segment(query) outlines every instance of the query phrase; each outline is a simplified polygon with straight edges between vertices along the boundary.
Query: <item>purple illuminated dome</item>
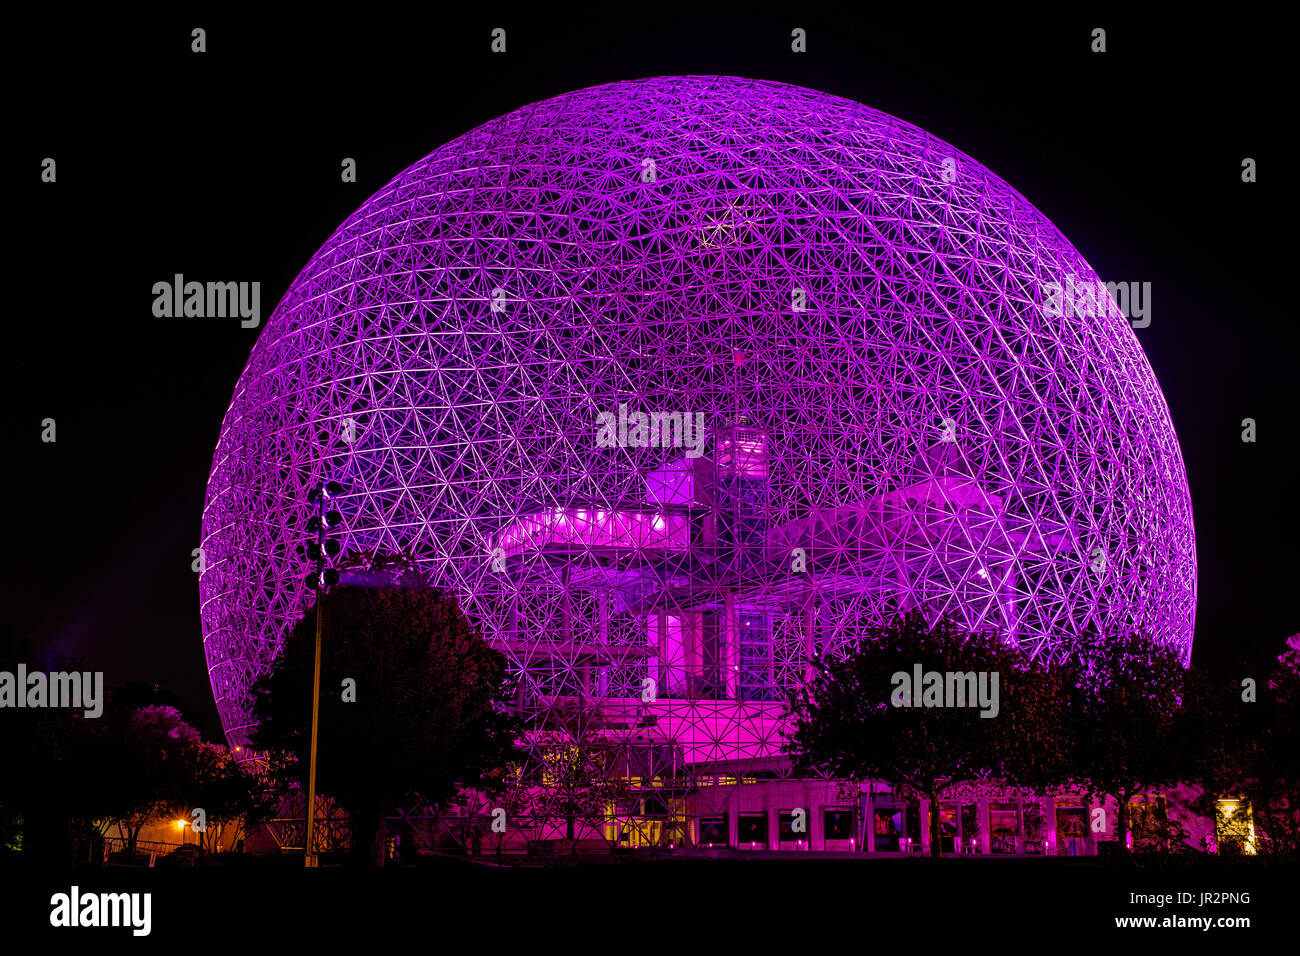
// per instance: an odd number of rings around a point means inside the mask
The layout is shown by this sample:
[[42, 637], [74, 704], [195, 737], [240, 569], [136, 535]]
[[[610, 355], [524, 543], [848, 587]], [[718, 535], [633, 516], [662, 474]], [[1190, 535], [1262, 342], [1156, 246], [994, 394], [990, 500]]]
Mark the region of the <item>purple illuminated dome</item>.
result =
[[1100, 280], [1060, 232], [1015, 191], [972, 159], [914, 126], [852, 101], [784, 84], [727, 77], [668, 77], [596, 86], [525, 107], [465, 134], [410, 167], [361, 206], [309, 261], [269, 319], [238, 382], [215, 453], [203, 520], [202, 622], [212, 685], [231, 744], [247, 743], [250, 683], [274, 661], [287, 626], [311, 604], [303, 556], [310, 488], [324, 478], [344, 482], [341, 567], [363, 567], [373, 555], [407, 553], [433, 581], [453, 588], [485, 635], [507, 654], [537, 699], [599, 699], [612, 727], [623, 717], [694, 764], [778, 754], [782, 692], [804, 680], [809, 656], [842, 646], [864, 622], [915, 607], [999, 632], [1054, 660], [1078, 640], [1138, 627], [1190, 654], [1196, 582], [1192, 516], [1183, 462], [1164, 400], [1132, 329], [1110, 297], [1091, 310], [1063, 309], [1051, 290], [1095, 287]]

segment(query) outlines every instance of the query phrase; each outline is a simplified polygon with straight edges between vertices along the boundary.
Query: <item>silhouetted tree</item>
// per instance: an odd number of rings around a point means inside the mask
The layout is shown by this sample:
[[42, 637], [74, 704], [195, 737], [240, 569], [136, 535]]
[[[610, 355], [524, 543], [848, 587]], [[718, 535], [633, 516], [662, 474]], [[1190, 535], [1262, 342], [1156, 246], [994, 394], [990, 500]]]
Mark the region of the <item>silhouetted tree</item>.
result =
[[261, 780], [252, 772], [236, 761], [226, 746], [202, 742], [192, 755], [192, 765], [181, 816], [192, 821], [194, 808], [203, 808], [206, 820], [205, 831], [195, 831], [199, 848], [205, 851], [219, 851], [229, 833], [232, 841], [237, 841], [249, 828], [268, 818], [274, 809], [274, 801]]
[[64, 866], [74, 862], [74, 836], [91, 832], [91, 822], [105, 807], [99, 779], [104, 769], [97, 744], [100, 738], [95, 720], [62, 708], [8, 709], [0, 721], [0, 751], [9, 770], [0, 774], [0, 802], [14, 831], [8, 839], [11, 844], [21, 844], [23, 859], [29, 863]]
[[[1213, 683], [1201, 694], [1206, 703], [1202, 722], [1196, 735], [1202, 793], [1196, 809], [1213, 818], [1220, 812], [1219, 797], [1234, 797], [1247, 799], [1257, 832], [1257, 846], [1267, 852], [1300, 853], [1300, 635], [1294, 635], [1273, 667], [1262, 674], [1244, 665], [1233, 677]], [[1243, 686], [1245, 677], [1250, 677], [1250, 687]]]
[[[115, 694], [100, 718], [87, 718], [78, 712], [57, 708], [15, 710], [0, 725], [0, 749], [24, 772], [0, 775], [0, 800], [13, 832], [5, 841], [12, 845], [20, 839], [24, 856], [35, 862], [62, 864], [73, 862], [73, 839], [96, 840], [102, 838], [108, 826], [117, 821], [126, 837], [128, 852], [133, 852], [143, 826], [184, 813], [187, 819], [191, 795], [202, 791], [206, 765], [220, 763], [216, 753], [225, 749], [204, 742], [173, 707], [123, 707]], [[244, 775], [229, 778], [220, 798], [211, 801], [220, 820], [229, 801], [244, 811], [254, 802], [255, 781]]]
[[1138, 794], [1171, 786], [1195, 775], [1193, 755], [1185, 738], [1194, 718], [1190, 708], [1180, 708], [1189, 686], [1187, 674], [1176, 651], [1138, 632], [1100, 639], [1080, 645], [1077, 659], [1063, 666], [1072, 673], [1069, 707], [1073, 732], [1070, 749], [1071, 783], [1093, 797], [1113, 797], [1119, 806], [1116, 834], [1122, 852], [1126, 852], [1130, 824], [1129, 801]]
[[173, 819], [185, 811], [185, 793], [190, 790], [198, 762], [198, 752], [203, 745], [200, 734], [182, 719], [179, 711], [169, 706], [147, 706], [123, 714], [115, 713], [107, 725], [106, 755], [111, 758], [116, 771], [101, 781], [106, 800], [113, 808], [112, 814], [125, 834], [127, 854], [134, 853], [140, 830], [146, 825], [164, 819]]
[[[930, 799], [931, 855], [942, 855], [939, 808], [944, 793], [956, 785], [1001, 777], [1028, 784], [1058, 779], [1063, 771], [1065, 752], [1060, 696], [1046, 671], [993, 635], [966, 632], [947, 619], [929, 626], [919, 612], [913, 612], [889, 622], [865, 628], [858, 642], [841, 657], [815, 660], [813, 679], [790, 698], [793, 731], [785, 745], [799, 772], [815, 770], [848, 780], [879, 779], [908, 788]], [[974, 702], [965, 707], [893, 706], [896, 672], [912, 676], [917, 663], [924, 672], [955, 673], [982, 672], [998, 674], [998, 712], [985, 719]]]
[[[325, 596], [318, 753], [318, 791], [332, 795], [349, 813], [354, 855], [372, 865], [383, 866], [387, 816], [402, 804], [439, 806], [465, 787], [490, 792], [499, 786], [519, 728], [505, 704], [511, 693], [504, 657], [480, 638], [453, 598], [419, 586], [369, 587], [341, 586]], [[268, 753], [267, 768], [275, 780], [296, 782], [305, 789], [308, 766], [316, 612], [313, 607], [292, 627], [277, 665], [255, 685], [255, 713], [259, 723], [253, 746]], [[345, 700], [344, 682], [355, 688], [355, 701]]]

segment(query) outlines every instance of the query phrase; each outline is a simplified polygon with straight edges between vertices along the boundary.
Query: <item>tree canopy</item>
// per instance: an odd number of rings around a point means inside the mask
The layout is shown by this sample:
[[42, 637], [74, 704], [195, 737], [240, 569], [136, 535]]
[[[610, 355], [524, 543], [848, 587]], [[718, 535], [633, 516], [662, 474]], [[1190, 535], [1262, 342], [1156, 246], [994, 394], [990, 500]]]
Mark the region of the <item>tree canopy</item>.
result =
[[224, 746], [205, 742], [172, 706], [136, 706], [140, 698], [130, 691], [120, 696], [115, 692], [102, 717], [93, 719], [57, 707], [14, 711], [11, 719], [0, 723], [0, 746], [25, 772], [0, 776], [0, 816], [6, 845], [15, 850], [20, 843], [25, 859], [44, 864], [65, 864], [73, 860], [73, 839], [94, 840], [116, 822], [124, 833], [129, 853], [144, 826], [166, 819], [182, 818], [192, 822], [192, 809], [203, 807], [209, 829], [198, 834], [200, 845], [212, 847], [223, 826], [241, 826], [259, 819], [267, 812], [260, 782], [237, 766]]
[[[354, 853], [371, 863], [382, 866], [386, 817], [401, 806], [444, 804], [464, 788], [490, 792], [502, 785], [518, 731], [517, 720], [507, 705], [511, 692], [504, 657], [481, 640], [454, 599], [428, 587], [371, 587], [341, 586], [324, 597], [317, 787], [348, 809]], [[305, 788], [308, 764], [317, 609], [312, 607], [290, 630], [278, 665], [255, 685], [255, 712], [260, 724], [251, 742], [266, 754], [268, 771], [279, 780], [296, 782]]]
[[[942, 853], [937, 808], [944, 793], [956, 785], [997, 778], [1030, 785], [1059, 777], [1065, 760], [1059, 690], [1052, 675], [992, 634], [966, 632], [947, 619], [929, 625], [920, 613], [913, 612], [888, 622], [867, 627], [846, 655], [815, 660], [813, 679], [790, 699], [793, 730], [785, 746], [799, 771], [816, 771], [851, 780], [879, 779], [903, 785], [931, 799], [931, 853]], [[967, 706], [951, 706], [947, 686], [949, 674], [976, 676], [997, 704], [980, 708], [967, 692]], [[916, 673], [941, 675], [942, 706], [926, 705], [925, 690], [910, 686]], [[908, 675], [907, 687], [902, 687], [898, 675]]]
[[1119, 846], [1125, 850], [1130, 825], [1129, 802], [1134, 795], [1165, 788], [1195, 776], [1195, 766], [1187, 742], [1187, 730], [1197, 720], [1197, 700], [1189, 692], [1188, 674], [1177, 652], [1137, 631], [1080, 643], [1077, 656], [1059, 666], [1069, 677], [1069, 784], [1093, 796], [1115, 798], [1119, 815], [1114, 830]]

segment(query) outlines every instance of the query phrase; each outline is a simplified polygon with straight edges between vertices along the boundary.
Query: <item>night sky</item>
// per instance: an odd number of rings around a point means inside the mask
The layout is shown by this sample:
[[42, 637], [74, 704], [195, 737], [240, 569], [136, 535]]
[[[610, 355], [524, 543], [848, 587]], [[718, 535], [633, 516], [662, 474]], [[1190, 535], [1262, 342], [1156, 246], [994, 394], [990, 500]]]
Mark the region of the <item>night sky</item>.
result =
[[[1276, 126], [1292, 114], [1280, 101], [1281, 28], [1252, 15], [1173, 24], [1086, 12], [1013, 25], [989, 13], [955, 20], [924, 5], [912, 20], [886, 21], [864, 4], [851, 13], [819, 13], [803, 2], [772, 16], [745, 9], [696, 19], [683, 8], [636, 4], [579, 19], [494, 13], [408, 15], [370, 22], [353, 10], [308, 25], [195, 13], [110, 24], [46, 12], [10, 37], [30, 66], [12, 86], [7, 181], [17, 185], [18, 215], [11, 223], [10, 313], [5, 384], [7, 538], [3, 547], [6, 602], [0, 668], [51, 666], [59, 656], [105, 673], [108, 686], [139, 680], [176, 693], [206, 737], [221, 739], [204, 665], [193, 560], [212, 451], [234, 384], [261, 329], [242, 329], [238, 319], [156, 319], [151, 287], [179, 273], [203, 281], [261, 281], [263, 321], [315, 250], [344, 219], [393, 176], [449, 139], [524, 104], [593, 84], [652, 75], [730, 73], [793, 83], [854, 99], [918, 125], [969, 154], [1014, 186], [1058, 226], [1103, 278], [1153, 284], [1152, 322], [1137, 333], [1168, 400], [1188, 470], [1196, 520], [1199, 590], [1194, 663], [1217, 667], [1269, 662], [1300, 627], [1296, 605], [1293, 425], [1297, 337], [1290, 236], [1282, 229], [1293, 188]], [[1108, 53], [1088, 52], [1094, 26], [1108, 29]], [[807, 29], [808, 53], [790, 53], [790, 29]], [[490, 53], [490, 30], [507, 29], [508, 53]], [[1258, 159], [1259, 183], [1241, 183], [1241, 160]], [[341, 158], [357, 159], [358, 183], [340, 182]], [[189, 52], [194, 26], [207, 29], [208, 53]], [[45, 156], [57, 159], [57, 184], [39, 181]], [[1244, 417], [1257, 419], [1258, 443], [1240, 441]], [[57, 443], [41, 443], [41, 420], [57, 421]]]

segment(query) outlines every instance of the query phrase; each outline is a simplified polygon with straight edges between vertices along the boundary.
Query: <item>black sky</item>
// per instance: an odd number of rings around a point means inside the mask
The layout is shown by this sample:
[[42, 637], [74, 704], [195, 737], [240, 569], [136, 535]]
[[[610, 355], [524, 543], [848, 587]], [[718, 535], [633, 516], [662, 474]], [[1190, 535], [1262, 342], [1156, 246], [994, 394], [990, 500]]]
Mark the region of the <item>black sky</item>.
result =
[[[1279, 133], [1294, 111], [1280, 97], [1282, 27], [1259, 14], [1173, 22], [1089, 10], [1019, 21], [986, 12], [957, 18], [924, 4], [910, 17], [886, 20], [863, 4], [841, 13], [802, 3], [771, 13], [625, 5], [592, 14], [430, 13], [367, 19], [364, 9], [297, 23], [197, 11], [150, 18], [71, 22], [62, 10], [39, 15], [10, 38], [23, 63], [12, 80], [7, 180], [18, 187], [6, 388], [8, 538], [2, 550], [7, 601], [0, 668], [67, 655], [105, 672], [109, 685], [141, 680], [175, 690], [209, 737], [219, 730], [206, 680], [192, 558], [218, 425], [258, 332], [231, 320], [161, 320], [151, 315], [152, 284], [178, 273], [205, 279], [261, 281], [264, 317], [332, 230], [394, 175], [454, 136], [527, 103], [592, 84], [655, 75], [716, 72], [796, 83], [854, 99], [916, 124], [978, 159], [1036, 204], [1104, 278], [1152, 282], [1152, 325], [1138, 333], [1169, 403], [1187, 464], [1196, 520], [1200, 592], [1194, 661], [1210, 666], [1269, 661], [1297, 629], [1293, 425], [1297, 339], [1289, 215], [1293, 185]], [[341, 184], [338, 164], [346, 155], [359, 161], [359, 183]], [[489, 32], [498, 25], [509, 31], [506, 55], [489, 52]], [[1088, 52], [1094, 26], [1108, 29], [1108, 53]], [[1258, 422], [1259, 441], [1244, 445], [1239, 422], [1248, 415]], [[788, 51], [794, 26], [808, 30], [808, 54]], [[190, 29], [207, 29], [208, 53], [190, 53]], [[1260, 182], [1241, 184], [1240, 162], [1257, 158]], [[38, 181], [45, 156], [57, 158], [58, 183]], [[57, 420], [57, 443], [41, 443], [41, 420]]]

